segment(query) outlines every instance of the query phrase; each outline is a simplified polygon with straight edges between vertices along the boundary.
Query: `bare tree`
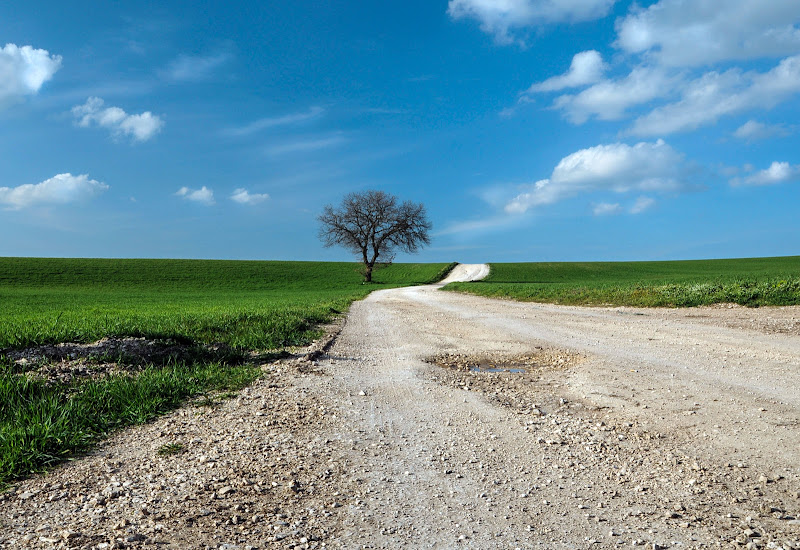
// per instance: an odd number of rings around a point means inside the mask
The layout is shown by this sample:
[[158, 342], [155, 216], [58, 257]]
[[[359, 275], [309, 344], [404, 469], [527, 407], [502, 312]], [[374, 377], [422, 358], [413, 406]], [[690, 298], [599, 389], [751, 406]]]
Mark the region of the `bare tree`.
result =
[[424, 245], [430, 244], [429, 230], [433, 227], [427, 219], [424, 205], [406, 201], [399, 205], [396, 197], [382, 191], [370, 190], [346, 195], [337, 209], [328, 204], [318, 219], [321, 225], [319, 236], [326, 247], [340, 245], [358, 255], [363, 263], [363, 273], [365, 282], [371, 282], [373, 270], [378, 262], [382, 264], [391, 264], [397, 250], [414, 254]]

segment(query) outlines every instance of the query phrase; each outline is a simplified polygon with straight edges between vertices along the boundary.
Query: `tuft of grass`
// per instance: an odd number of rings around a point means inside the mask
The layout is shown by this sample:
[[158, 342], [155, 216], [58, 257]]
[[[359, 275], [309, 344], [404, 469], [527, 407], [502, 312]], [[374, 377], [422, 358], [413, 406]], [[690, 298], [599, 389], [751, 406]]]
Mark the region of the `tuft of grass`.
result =
[[157, 451], [158, 456], [171, 456], [179, 454], [184, 452], [185, 448], [182, 443], [171, 443], [162, 445]]
[[601, 305], [647, 307], [689, 307], [722, 303], [733, 303], [751, 307], [774, 305], [800, 305], [800, 257], [767, 258], [657, 262], [520, 263], [512, 264], [492, 264], [490, 275], [482, 281], [470, 283], [455, 283], [445, 286], [445, 290], [468, 292], [478, 295], [528, 301], [575, 305]]

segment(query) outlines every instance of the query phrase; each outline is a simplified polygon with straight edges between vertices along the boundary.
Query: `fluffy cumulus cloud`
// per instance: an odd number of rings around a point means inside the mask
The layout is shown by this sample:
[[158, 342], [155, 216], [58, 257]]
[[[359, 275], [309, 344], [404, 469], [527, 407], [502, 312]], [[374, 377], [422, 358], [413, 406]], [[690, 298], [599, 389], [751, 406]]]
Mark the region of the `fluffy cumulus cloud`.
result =
[[658, 192], [678, 191], [686, 186], [686, 163], [683, 156], [663, 141], [659, 140], [653, 143], [643, 142], [631, 146], [623, 143], [600, 145], [578, 151], [562, 159], [552, 172], [550, 177], [524, 187], [520, 193], [505, 205], [505, 211], [514, 214], [523, 213], [532, 208], [555, 203], [581, 194], [603, 191], [607, 192], [624, 193], [635, 191]]
[[517, 41], [514, 35], [515, 31], [528, 27], [551, 23], [576, 22], [594, 20], [606, 16], [616, 0], [450, 0], [448, 4], [448, 14], [454, 19], [474, 19], [479, 21], [482, 30], [494, 36], [499, 43], [511, 43]]
[[210, 206], [215, 204], [215, 201], [213, 191], [205, 186], [203, 186], [199, 189], [191, 189], [184, 186], [179, 189], [175, 194], [176, 196], [181, 197], [186, 200]]
[[52, 78], [61, 65], [62, 60], [61, 56], [51, 55], [48, 51], [27, 46], [20, 47], [10, 43], [0, 49], [0, 108], [6, 103], [12, 102], [27, 95], [35, 95], [39, 91], [43, 84]]
[[607, 67], [602, 58], [601, 54], [595, 50], [588, 50], [590, 51], [580, 52], [574, 56], [568, 72], [562, 75], [550, 78], [540, 83], [533, 84], [527, 92], [547, 92], [582, 86], [597, 82], [602, 79], [603, 74]]
[[267, 194], [263, 194], [251, 193], [242, 187], [234, 191], [230, 198], [232, 200], [240, 204], [251, 205], [262, 203], [271, 197]]
[[63, 173], [36, 184], [26, 184], [11, 188], [7, 187], [0, 187], [0, 203], [10, 209], [19, 209], [27, 207], [45, 205], [64, 204], [82, 201], [95, 197], [109, 188], [106, 184], [90, 179], [87, 174], [74, 176], [69, 173]]
[[726, 0], [722, 6], [718, 0], [661, 0], [645, 8], [634, 8], [628, 16], [617, 21], [617, 37], [616, 46], [629, 53], [646, 53], [662, 65], [681, 67], [705, 65], [721, 61], [749, 59], [790, 55], [800, 50], [800, 29], [795, 24], [800, 18], [800, 3], [795, 0], [771, 0], [767, 2], [748, 0]]
[[766, 169], [758, 171], [751, 175], [743, 178], [734, 178], [731, 182], [732, 185], [759, 185], [759, 186], [776, 184], [800, 180], [800, 165], [791, 165], [787, 162], [778, 162], [774, 162]]
[[103, 100], [97, 97], [89, 97], [85, 104], [73, 107], [72, 112], [78, 125], [82, 127], [88, 127], [94, 124], [107, 129], [116, 137], [129, 136], [135, 141], [143, 142], [148, 140], [158, 133], [164, 126], [164, 120], [148, 111], [138, 114], [129, 114], [119, 107], [105, 107]]

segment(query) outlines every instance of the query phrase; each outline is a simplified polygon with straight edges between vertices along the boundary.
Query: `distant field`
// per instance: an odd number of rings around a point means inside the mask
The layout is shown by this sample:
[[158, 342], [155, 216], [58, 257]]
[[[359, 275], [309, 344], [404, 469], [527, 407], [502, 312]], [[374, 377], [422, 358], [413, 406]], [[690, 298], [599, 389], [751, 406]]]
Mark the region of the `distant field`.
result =
[[444, 290], [467, 292], [483, 296], [507, 298], [524, 301], [579, 305], [616, 305], [650, 307], [683, 307], [705, 305], [716, 303], [734, 303], [753, 307], [765, 305], [800, 305], [800, 256], [789, 257], [661, 262], [509, 263], [491, 264], [491, 274], [483, 281], [468, 283], [451, 283]]
[[380, 285], [363, 285], [355, 263], [242, 261], [70, 259], [0, 258], [0, 350], [57, 342], [90, 342], [106, 336], [130, 336], [225, 344], [238, 349], [269, 349], [306, 343], [316, 335], [315, 325], [329, 320], [334, 312], [346, 310], [350, 303], [377, 288], [434, 282], [449, 268], [451, 264], [398, 264], [376, 271], [375, 280]]
[[[435, 282], [450, 270], [453, 264], [396, 264], [376, 272], [373, 285], [363, 285], [355, 263], [0, 258], [0, 491], [8, 482], [48, 468], [78, 451], [85, 451], [119, 427], [145, 422], [196, 397], [213, 403], [215, 393], [236, 391], [262, 375], [259, 360], [245, 353], [305, 344], [319, 334], [318, 325], [345, 311], [352, 302], [378, 288]], [[182, 355], [141, 359], [128, 355], [72, 358], [66, 363], [86, 368], [91, 376], [68, 380], [48, 378], [49, 359], [20, 362], [12, 360], [10, 353], [33, 346], [65, 342], [88, 343], [107, 337], [131, 337], [149, 338], [182, 350]], [[118, 371], [104, 372], [103, 363], [113, 362]]]

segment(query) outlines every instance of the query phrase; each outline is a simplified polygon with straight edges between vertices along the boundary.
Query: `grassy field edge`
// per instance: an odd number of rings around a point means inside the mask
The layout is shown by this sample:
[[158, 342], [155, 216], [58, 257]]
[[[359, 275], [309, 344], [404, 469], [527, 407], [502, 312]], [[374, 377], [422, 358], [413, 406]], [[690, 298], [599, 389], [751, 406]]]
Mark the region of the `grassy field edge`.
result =
[[651, 307], [692, 307], [722, 303], [732, 303], [750, 307], [800, 305], [800, 257], [791, 257], [661, 262], [585, 262], [490, 264], [490, 275], [482, 281], [466, 283], [450, 283], [443, 290], [462, 292], [488, 297], [567, 305]]

